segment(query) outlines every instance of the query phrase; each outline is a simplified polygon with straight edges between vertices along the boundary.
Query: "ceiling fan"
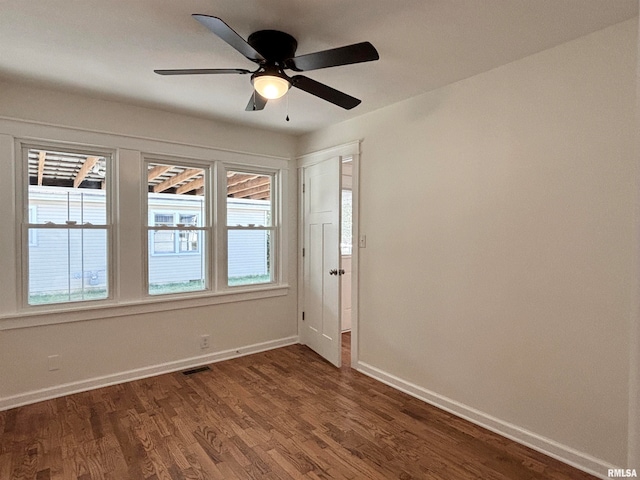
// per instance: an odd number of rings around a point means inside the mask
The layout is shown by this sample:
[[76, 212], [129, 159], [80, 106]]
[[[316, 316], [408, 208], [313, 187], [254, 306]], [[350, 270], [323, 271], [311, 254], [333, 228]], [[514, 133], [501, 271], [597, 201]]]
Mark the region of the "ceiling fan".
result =
[[360, 100], [319, 82], [302, 75], [288, 76], [283, 70], [291, 70], [301, 72], [324, 68], [378, 60], [380, 55], [371, 43], [364, 42], [294, 57], [298, 42], [289, 34], [275, 30], [263, 30], [252, 33], [246, 41], [241, 37], [221, 19], [213, 16], [194, 14], [194, 18], [248, 59], [259, 65], [255, 71], [243, 69], [189, 69], [153, 70], [156, 74], [165, 75], [217, 74], [250, 74], [252, 83], [255, 90], [246, 108], [247, 111], [263, 110], [269, 99], [281, 98], [291, 87], [295, 87], [329, 102], [348, 110], [360, 104]]

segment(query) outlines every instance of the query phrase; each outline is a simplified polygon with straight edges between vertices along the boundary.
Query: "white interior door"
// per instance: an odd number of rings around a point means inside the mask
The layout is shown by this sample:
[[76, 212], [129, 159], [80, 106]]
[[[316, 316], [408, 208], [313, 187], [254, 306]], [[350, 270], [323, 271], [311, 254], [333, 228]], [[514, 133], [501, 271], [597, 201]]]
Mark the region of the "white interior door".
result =
[[304, 205], [303, 232], [303, 268], [304, 272], [303, 315], [301, 341], [337, 367], [341, 366], [341, 338], [340, 305], [341, 284], [340, 239], [341, 192], [340, 188], [341, 170], [341, 157], [336, 157], [304, 168], [303, 181], [303, 201]]

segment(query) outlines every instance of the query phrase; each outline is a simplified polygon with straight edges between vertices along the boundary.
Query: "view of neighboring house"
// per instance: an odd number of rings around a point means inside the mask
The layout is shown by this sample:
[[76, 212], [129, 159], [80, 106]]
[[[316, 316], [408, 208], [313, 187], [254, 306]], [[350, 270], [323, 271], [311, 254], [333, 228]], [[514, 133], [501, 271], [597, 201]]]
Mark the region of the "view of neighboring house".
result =
[[[93, 296], [107, 296], [107, 229], [92, 229], [91, 226], [105, 224], [105, 190], [77, 189], [65, 187], [46, 187], [30, 186], [29, 223], [42, 226], [29, 231], [29, 260], [33, 274], [29, 278], [29, 295], [56, 294], [82, 291]], [[161, 228], [149, 231], [148, 246], [149, 255], [148, 266], [149, 285], [156, 286], [184, 282], [202, 282], [205, 265], [203, 251], [203, 232], [189, 229], [202, 226], [203, 197], [193, 195], [153, 194], [149, 195], [148, 217], [149, 225]], [[228, 241], [228, 275], [231, 281], [254, 276], [268, 276], [268, 232], [258, 231], [249, 236], [231, 232]], [[229, 198], [228, 202], [227, 221], [229, 225], [266, 225], [270, 211], [270, 201]], [[48, 221], [58, 225], [73, 221], [78, 225], [93, 224], [83, 229], [59, 229], [47, 228]], [[166, 227], [184, 226], [183, 230], [162, 230]], [[161, 288], [156, 293], [163, 293]]]
[[[53, 303], [109, 297], [109, 256], [114, 254], [108, 245], [111, 226], [106, 185], [106, 158], [87, 156], [79, 157], [67, 152], [45, 152], [33, 150], [29, 152], [30, 185], [28, 191], [28, 288], [30, 304]], [[153, 295], [207, 289], [207, 267], [212, 233], [208, 227], [206, 201], [204, 190], [204, 170], [149, 162], [147, 205], [147, 275], [148, 293]], [[269, 176], [229, 172], [226, 224], [227, 284], [231, 286], [272, 282], [270, 265], [272, 204], [270, 197], [271, 181]]]

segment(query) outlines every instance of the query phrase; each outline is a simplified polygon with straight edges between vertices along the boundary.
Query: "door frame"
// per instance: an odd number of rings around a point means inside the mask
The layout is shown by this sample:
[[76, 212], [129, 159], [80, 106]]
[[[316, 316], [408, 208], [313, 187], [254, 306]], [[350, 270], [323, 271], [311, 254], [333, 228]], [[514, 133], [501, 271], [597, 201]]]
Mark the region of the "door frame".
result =
[[338, 156], [341, 162], [350, 157], [352, 164], [352, 239], [353, 243], [352, 254], [352, 272], [351, 289], [352, 311], [351, 346], [351, 358], [350, 363], [351, 367], [356, 368], [358, 361], [358, 335], [359, 313], [358, 303], [359, 247], [360, 232], [359, 227], [359, 192], [360, 140], [352, 142], [310, 153], [297, 157], [298, 185], [298, 248], [297, 252], [298, 266], [298, 296], [297, 315], [298, 335], [302, 330], [302, 315], [304, 303], [304, 264], [302, 256], [302, 252], [304, 245], [304, 201], [302, 193], [302, 187], [304, 180], [304, 168]]

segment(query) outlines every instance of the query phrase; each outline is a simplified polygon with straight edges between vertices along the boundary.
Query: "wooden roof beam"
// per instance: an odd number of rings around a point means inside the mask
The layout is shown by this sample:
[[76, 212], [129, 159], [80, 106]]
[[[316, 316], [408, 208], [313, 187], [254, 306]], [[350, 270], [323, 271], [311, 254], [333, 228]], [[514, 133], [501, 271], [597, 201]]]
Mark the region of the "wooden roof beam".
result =
[[270, 185], [264, 185], [251, 188], [241, 190], [237, 192], [232, 194], [228, 194], [228, 197], [237, 198], [242, 198], [259, 199], [270, 200]]
[[87, 158], [78, 172], [74, 180], [74, 188], [78, 188], [87, 175], [98, 161], [100, 159], [97, 157], [87, 157]]
[[172, 187], [195, 176], [203, 173], [203, 169], [187, 169], [181, 173], [170, 178], [154, 186], [153, 189], [154, 193], [159, 193]]
[[148, 171], [148, 181], [150, 181], [156, 178], [165, 173], [175, 167], [171, 166], [163, 165], [157, 165]]
[[271, 177], [267, 176], [260, 176], [244, 181], [236, 183], [232, 183], [228, 182], [227, 191], [227, 195], [233, 195], [255, 187], [263, 187], [270, 188]]
[[175, 193], [178, 194], [182, 194], [195, 190], [199, 189], [204, 186], [204, 178], [198, 178], [181, 186], [177, 188]]
[[46, 159], [46, 151], [40, 151], [38, 157], [38, 163], [37, 184], [38, 186], [42, 186], [43, 177]]

